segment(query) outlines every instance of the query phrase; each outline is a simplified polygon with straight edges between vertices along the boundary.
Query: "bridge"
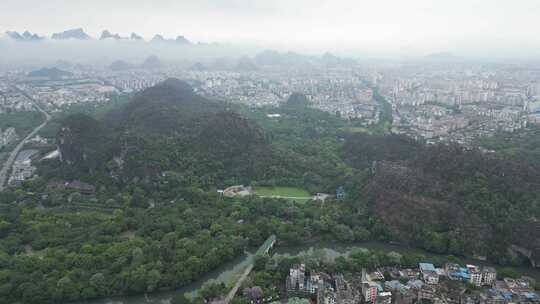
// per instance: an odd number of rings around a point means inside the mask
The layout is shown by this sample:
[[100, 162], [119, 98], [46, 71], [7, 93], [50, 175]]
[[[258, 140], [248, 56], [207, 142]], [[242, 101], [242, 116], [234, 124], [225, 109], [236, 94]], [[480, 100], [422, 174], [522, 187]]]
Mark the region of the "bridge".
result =
[[231, 303], [234, 297], [238, 291], [242, 284], [251, 272], [253, 268], [254, 264], [254, 257], [260, 255], [264, 255], [268, 254], [269, 250], [273, 247], [276, 241], [276, 235], [271, 235], [259, 248], [256, 252], [254, 256], [252, 256], [248, 266], [244, 271], [241, 276], [227, 295], [225, 299], [222, 303], [228, 304]]

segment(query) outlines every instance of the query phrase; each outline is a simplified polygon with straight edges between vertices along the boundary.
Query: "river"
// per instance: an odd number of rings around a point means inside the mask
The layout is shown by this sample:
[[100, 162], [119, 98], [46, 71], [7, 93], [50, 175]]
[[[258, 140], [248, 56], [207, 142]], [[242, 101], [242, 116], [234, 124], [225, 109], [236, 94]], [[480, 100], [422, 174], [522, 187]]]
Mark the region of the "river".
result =
[[[249, 263], [252, 253], [247, 253], [231, 261], [208, 273], [195, 282], [178, 290], [172, 291], [160, 292], [144, 295], [113, 297], [89, 301], [77, 302], [80, 304], [164, 304], [170, 303], [171, 298], [177, 294], [185, 293], [189, 295], [194, 295], [199, 288], [208, 282], [219, 282], [230, 283], [236, 278]], [[315, 252], [319, 255], [324, 255], [326, 258], [333, 259], [339, 256], [345, 256], [355, 250], [361, 249], [380, 250], [389, 252], [394, 251], [400, 253], [414, 253], [426, 255], [428, 262], [430, 257], [438, 256], [415, 248], [378, 242], [369, 242], [354, 244], [347, 244], [327, 242], [298, 246], [276, 247], [271, 251], [274, 256], [298, 256], [306, 254], [311, 254]], [[522, 274], [540, 279], [540, 269], [535, 269], [531, 267], [513, 267]], [[469, 259], [460, 259], [465, 263], [473, 263], [478, 265], [495, 266], [492, 264], [481, 261]]]

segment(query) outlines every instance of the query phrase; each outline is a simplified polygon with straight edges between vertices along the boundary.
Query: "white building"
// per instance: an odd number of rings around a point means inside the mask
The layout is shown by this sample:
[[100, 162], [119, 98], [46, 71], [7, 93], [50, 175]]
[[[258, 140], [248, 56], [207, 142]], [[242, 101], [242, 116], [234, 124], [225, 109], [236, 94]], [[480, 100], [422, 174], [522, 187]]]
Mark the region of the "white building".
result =
[[497, 274], [495, 268], [491, 267], [484, 267], [482, 270], [482, 285], [493, 285], [496, 280]]
[[288, 291], [293, 293], [298, 292], [304, 294], [316, 294], [317, 291], [323, 280], [318, 273], [312, 273], [306, 276], [305, 264], [300, 264], [290, 268], [290, 272], [286, 283]]
[[474, 265], [466, 265], [467, 268], [469, 273], [469, 282], [473, 285], [478, 287], [482, 286], [482, 273], [478, 267]]

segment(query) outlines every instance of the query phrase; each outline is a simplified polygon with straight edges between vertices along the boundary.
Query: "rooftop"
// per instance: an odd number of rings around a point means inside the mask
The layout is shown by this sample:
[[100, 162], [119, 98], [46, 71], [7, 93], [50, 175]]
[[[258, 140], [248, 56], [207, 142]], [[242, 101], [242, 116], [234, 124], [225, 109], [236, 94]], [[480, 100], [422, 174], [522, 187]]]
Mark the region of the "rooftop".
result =
[[419, 267], [421, 271], [436, 271], [436, 270], [433, 264], [429, 263], [419, 263]]
[[34, 149], [30, 149], [28, 150], [23, 150], [17, 155], [16, 160], [17, 162], [21, 162], [29, 160], [40, 151]]

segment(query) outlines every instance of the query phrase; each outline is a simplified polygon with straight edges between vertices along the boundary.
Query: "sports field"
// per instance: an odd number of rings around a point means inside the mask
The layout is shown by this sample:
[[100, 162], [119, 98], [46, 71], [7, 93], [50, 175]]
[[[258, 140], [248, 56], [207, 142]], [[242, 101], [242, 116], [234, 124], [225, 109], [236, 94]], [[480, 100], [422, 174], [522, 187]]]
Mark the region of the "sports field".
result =
[[255, 194], [261, 197], [265, 197], [282, 198], [290, 200], [303, 201], [307, 201], [313, 197], [305, 190], [301, 188], [289, 187], [255, 187]]

